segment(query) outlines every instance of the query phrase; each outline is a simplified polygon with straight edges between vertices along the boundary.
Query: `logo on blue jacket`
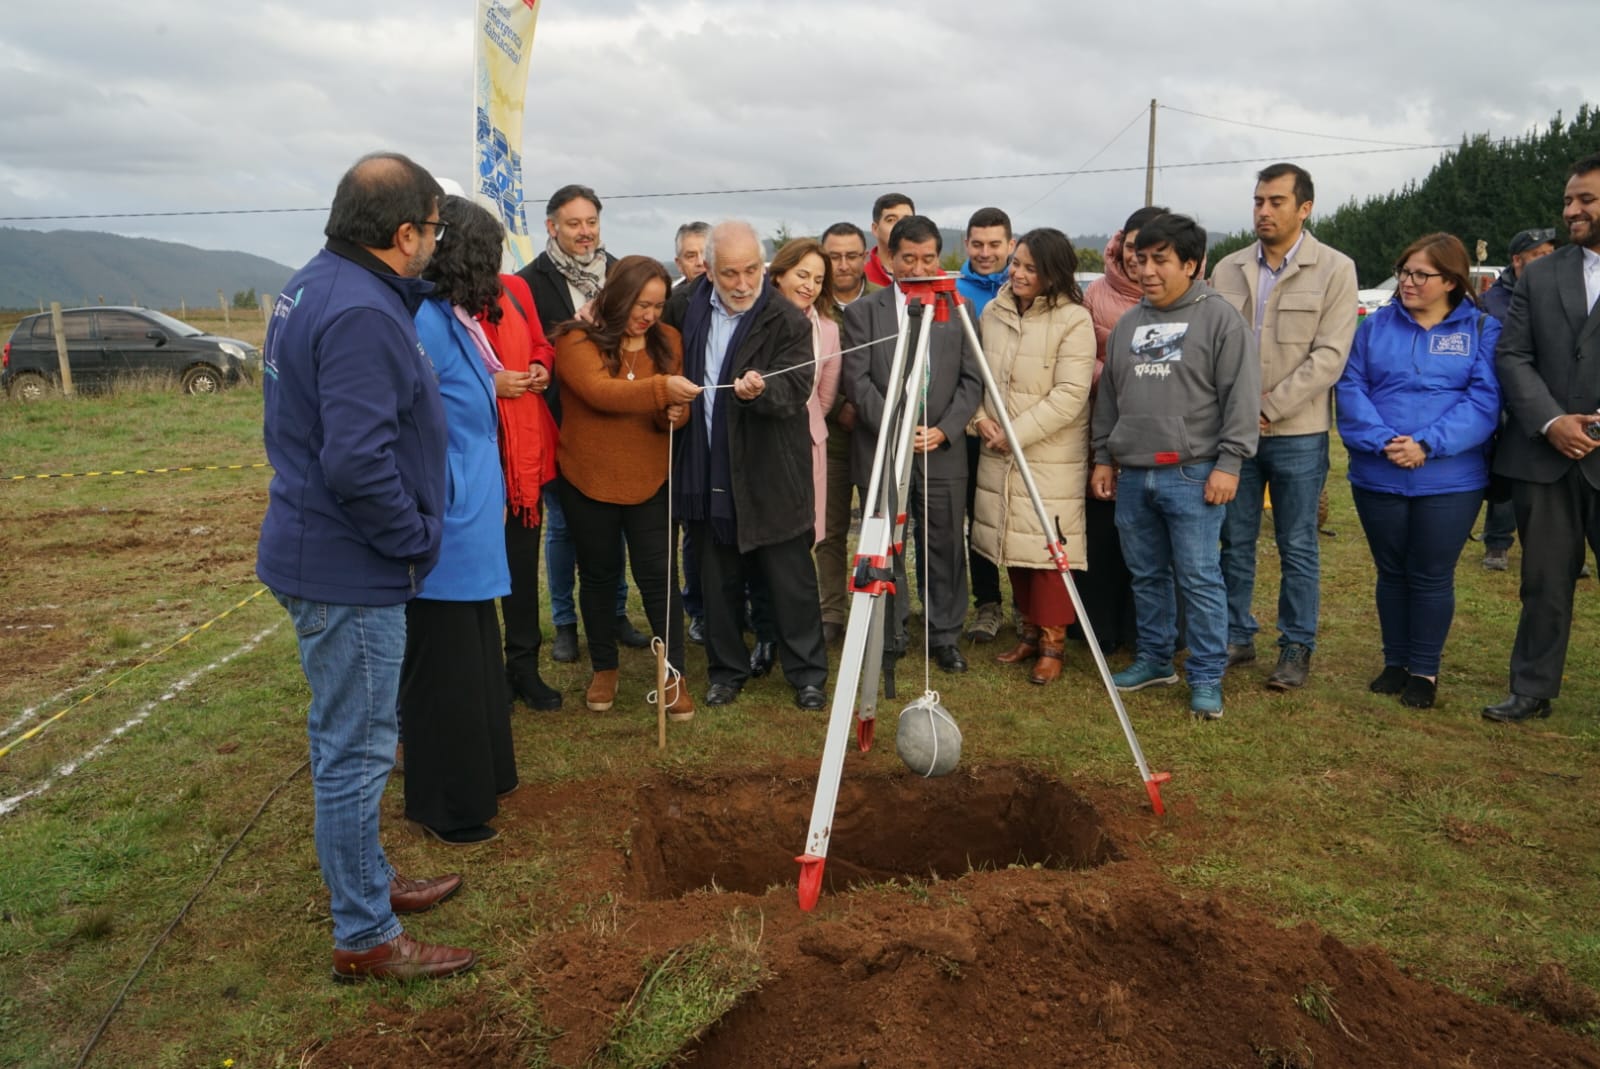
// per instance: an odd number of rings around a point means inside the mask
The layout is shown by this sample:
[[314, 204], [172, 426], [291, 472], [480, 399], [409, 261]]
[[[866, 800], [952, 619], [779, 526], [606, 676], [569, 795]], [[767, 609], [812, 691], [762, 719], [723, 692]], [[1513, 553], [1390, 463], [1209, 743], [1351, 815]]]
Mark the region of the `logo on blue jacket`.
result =
[[1471, 335], [1465, 332], [1454, 333], [1429, 336], [1429, 355], [1471, 356]]

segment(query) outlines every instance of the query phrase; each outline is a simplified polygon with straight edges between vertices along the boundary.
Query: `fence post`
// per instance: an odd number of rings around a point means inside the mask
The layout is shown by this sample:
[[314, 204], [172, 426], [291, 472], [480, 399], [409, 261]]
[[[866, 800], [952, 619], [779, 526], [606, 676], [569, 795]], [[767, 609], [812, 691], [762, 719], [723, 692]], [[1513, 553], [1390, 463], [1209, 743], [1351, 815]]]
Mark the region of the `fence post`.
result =
[[231, 321], [229, 313], [229, 307], [222, 290], [218, 289], [217, 294], [219, 303], [224, 319], [225, 325], [231, 325]]
[[264, 291], [258, 294], [258, 303], [262, 318], [264, 329], [270, 326], [270, 317], [271, 311], [268, 296]]
[[54, 300], [51, 304], [52, 327], [58, 359], [61, 380], [64, 395], [68, 397], [75, 396], [64, 330], [61, 303]]
[[187, 320], [186, 298], [180, 298], [180, 319]]

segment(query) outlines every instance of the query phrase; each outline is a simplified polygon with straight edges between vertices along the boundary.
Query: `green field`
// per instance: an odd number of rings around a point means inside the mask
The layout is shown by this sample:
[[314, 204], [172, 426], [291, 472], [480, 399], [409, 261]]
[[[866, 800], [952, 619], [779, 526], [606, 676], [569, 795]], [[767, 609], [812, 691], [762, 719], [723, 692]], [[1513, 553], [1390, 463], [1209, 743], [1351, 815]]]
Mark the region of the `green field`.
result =
[[[0, 1065], [71, 1066], [138, 963], [197, 890], [199, 898], [132, 987], [88, 1064], [159, 1066], [296, 1066], [317, 1041], [446, 1005], [465, 989], [490, 999], [537, 1064], [542, 1024], [528, 994], [538, 982], [507, 949], [606, 914], [616, 891], [575, 900], [560, 828], [526, 828], [515, 863], [496, 864], [492, 852], [461, 861], [390, 825], [385, 837], [397, 866], [418, 873], [450, 862], [470, 866], [473, 896], [419, 923], [428, 937], [485, 948], [488, 962], [460, 984], [349, 990], [326, 982], [329, 924], [312, 848], [303, 712], [307, 696], [284, 615], [253, 579], [254, 541], [268, 475], [260, 469], [3, 481], [7, 476], [261, 462], [258, 391], [241, 388], [213, 398], [147, 394], [0, 406], [0, 633], [10, 654], [0, 692], [0, 800], [37, 790], [0, 818]], [[1174, 773], [1165, 795], [1173, 814], [1132, 845], [1183, 888], [1224, 895], [1288, 925], [1310, 921], [1352, 945], [1375, 943], [1413, 972], [1485, 1001], [1550, 962], [1584, 986], [1600, 989], [1600, 823], [1590, 767], [1600, 749], [1600, 587], [1581, 584], [1565, 688], [1552, 719], [1513, 729], [1483, 722], [1478, 707], [1502, 696], [1516, 614], [1519, 546], [1510, 573], [1484, 573], [1470, 543], [1458, 571], [1458, 608], [1434, 711], [1410, 711], [1365, 689], [1380, 667], [1371, 567], [1336, 450], [1331, 536], [1324, 540], [1323, 635], [1305, 692], [1278, 696], [1261, 689], [1271, 658], [1229, 677], [1225, 720], [1198, 726], [1186, 715], [1181, 688], [1130, 695], [1128, 704], [1152, 766]], [[752, 768], [821, 755], [822, 719], [795, 715], [781, 679], [762, 680], [725, 714], [704, 710], [658, 754], [651, 714], [636, 702], [608, 717], [579, 712], [586, 667], [572, 664], [548, 675], [569, 697], [561, 715], [515, 717], [522, 778], [535, 785]], [[1072, 646], [1063, 680], [1044, 690], [974, 654], [970, 674], [933, 680], [966, 732], [965, 764], [1024, 763], [1084, 789], [1130, 826], [1145, 801], [1122, 736], [1082, 646]], [[1257, 613], [1270, 622], [1276, 591], [1276, 557], [1263, 539]], [[637, 698], [654, 668], [645, 657], [624, 655], [624, 695]], [[703, 655], [690, 651], [695, 693], [703, 691]], [[244, 829], [249, 831], [209, 885], [208, 876]], [[20, 733], [60, 712], [60, 718], [30, 740]], [[888, 744], [869, 757], [885, 769], [895, 760]], [[914, 654], [902, 678], [922, 675]]]

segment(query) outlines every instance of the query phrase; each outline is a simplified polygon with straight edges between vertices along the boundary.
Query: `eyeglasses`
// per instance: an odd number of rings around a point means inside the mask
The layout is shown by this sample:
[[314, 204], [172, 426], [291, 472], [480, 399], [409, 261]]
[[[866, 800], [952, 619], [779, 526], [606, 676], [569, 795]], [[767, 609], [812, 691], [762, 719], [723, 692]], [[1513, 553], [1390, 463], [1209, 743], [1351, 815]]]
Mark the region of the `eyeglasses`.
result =
[[1424, 285], [1430, 280], [1444, 277], [1441, 273], [1416, 270], [1401, 269], [1394, 274], [1398, 282]]
[[420, 221], [413, 221], [413, 225], [418, 227], [429, 226], [434, 227], [435, 242], [441, 241], [449, 227], [450, 224], [437, 220], [422, 220]]
[[828, 258], [831, 262], [836, 263], [844, 262], [849, 263], [856, 263], [865, 259], [865, 253], [857, 252], [836, 252], [828, 254]]

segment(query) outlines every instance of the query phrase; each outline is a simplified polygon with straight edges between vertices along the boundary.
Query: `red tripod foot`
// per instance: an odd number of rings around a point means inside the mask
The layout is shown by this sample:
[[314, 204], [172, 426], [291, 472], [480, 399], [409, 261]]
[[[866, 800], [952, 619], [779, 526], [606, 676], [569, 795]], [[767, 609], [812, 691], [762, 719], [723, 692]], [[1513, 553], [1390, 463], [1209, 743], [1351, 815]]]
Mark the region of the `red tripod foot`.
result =
[[869, 719], [857, 719], [857, 732], [858, 750], [863, 753], [871, 750], [876, 721], [874, 717]]
[[807, 912], [811, 911], [819, 900], [825, 858], [812, 855], [802, 855], [796, 858], [801, 867], [799, 882], [798, 901], [800, 909]]
[[1145, 783], [1146, 789], [1156, 815], [1160, 816], [1164, 815], [1164, 807], [1160, 792], [1160, 785], [1171, 780], [1171, 772], [1154, 772]]

